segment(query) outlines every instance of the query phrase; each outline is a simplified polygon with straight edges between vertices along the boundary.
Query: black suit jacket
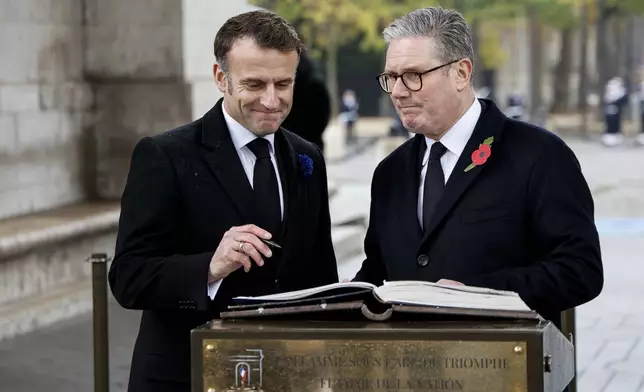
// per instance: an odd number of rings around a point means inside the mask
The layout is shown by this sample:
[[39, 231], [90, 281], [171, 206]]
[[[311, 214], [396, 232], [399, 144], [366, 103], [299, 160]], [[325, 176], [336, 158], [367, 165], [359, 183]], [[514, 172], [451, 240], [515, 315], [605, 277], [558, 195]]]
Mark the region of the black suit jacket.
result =
[[[375, 171], [372, 182], [370, 223], [365, 241], [366, 260], [354, 279], [380, 284], [385, 280], [423, 280], [435, 282], [442, 278], [456, 280], [468, 285], [515, 291], [533, 309], [560, 327], [560, 312], [587, 302], [599, 294], [603, 285], [603, 273], [598, 236], [594, 222], [592, 197], [575, 156], [561, 139], [543, 129], [505, 117], [492, 101], [482, 100], [482, 113], [473, 133], [451, 175], [428, 228], [423, 232], [417, 219], [417, 204], [421, 162], [419, 157], [425, 144], [423, 135], [418, 135], [402, 145], [381, 162]], [[489, 159], [486, 163], [464, 173], [471, 161], [471, 155], [485, 139], [494, 136]]]
[[[283, 228], [276, 240], [283, 248], [259, 268], [255, 263], [248, 274], [240, 268], [223, 280], [214, 301], [207, 296], [207, 280], [210, 260], [224, 233], [233, 226], [254, 223], [256, 205], [250, 184], [244, 171], [224, 120], [220, 102], [202, 118], [192, 123], [159, 135], [143, 138], [135, 147], [126, 186], [122, 198], [122, 207], [115, 256], [109, 272], [109, 281], [115, 297], [124, 308], [143, 310], [139, 334], [135, 345], [128, 391], [188, 391], [190, 371], [189, 348], [190, 330], [217, 317], [235, 296], [253, 296], [300, 289], [338, 282], [337, 268], [331, 239], [326, 170], [319, 148], [284, 129], [275, 134], [276, 153], [285, 202]], [[313, 172], [307, 175], [300, 162], [300, 154], [308, 155], [313, 161]]]

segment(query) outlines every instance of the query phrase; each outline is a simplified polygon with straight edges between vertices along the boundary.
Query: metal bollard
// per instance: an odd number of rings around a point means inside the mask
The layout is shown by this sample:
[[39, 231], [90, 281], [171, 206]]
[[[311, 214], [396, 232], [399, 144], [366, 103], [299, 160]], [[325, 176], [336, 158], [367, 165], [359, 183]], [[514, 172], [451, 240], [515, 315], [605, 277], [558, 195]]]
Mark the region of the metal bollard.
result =
[[[562, 333], [570, 340], [573, 345], [573, 356], [576, 369], [577, 359], [577, 351], [576, 347], [577, 343], [576, 338], [575, 311], [575, 307], [567, 310], [563, 312], [562, 317]], [[575, 376], [572, 380], [569, 385], [569, 392], [577, 392], [576, 383], [577, 379], [575, 370]]]
[[109, 362], [108, 339], [108, 307], [107, 284], [107, 268], [108, 256], [104, 253], [93, 253], [87, 261], [92, 264], [92, 284], [93, 306], [93, 343], [94, 365], [94, 392], [109, 392]]

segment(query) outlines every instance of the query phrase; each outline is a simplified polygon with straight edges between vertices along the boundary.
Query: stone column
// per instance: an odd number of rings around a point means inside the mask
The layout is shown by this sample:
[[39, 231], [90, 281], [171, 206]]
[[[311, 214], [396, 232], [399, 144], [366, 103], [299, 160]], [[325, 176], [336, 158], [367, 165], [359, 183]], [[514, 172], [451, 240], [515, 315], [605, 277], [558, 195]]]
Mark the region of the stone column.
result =
[[126, 178], [134, 145], [141, 137], [162, 132], [196, 119], [212, 107], [220, 95], [215, 86], [212, 74], [214, 37], [221, 24], [232, 15], [249, 9], [245, 0], [87, 0], [87, 24], [86, 77], [95, 89], [96, 99], [96, 121], [94, 127], [97, 148], [96, 191], [100, 198], [116, 199], [120, 197]]
[[126, 178], [134, 145], [142, 137], [162, 132], [191, 120], [190, 86], [183, 81], [183, 48], [182, 3], [176, 0], [85, 0], [86, 35], [85, 62], [85, 77], [95, 91], [95, 120], [92, 126], [96, 149], [96, 196], [108, 199], [120, 198]]

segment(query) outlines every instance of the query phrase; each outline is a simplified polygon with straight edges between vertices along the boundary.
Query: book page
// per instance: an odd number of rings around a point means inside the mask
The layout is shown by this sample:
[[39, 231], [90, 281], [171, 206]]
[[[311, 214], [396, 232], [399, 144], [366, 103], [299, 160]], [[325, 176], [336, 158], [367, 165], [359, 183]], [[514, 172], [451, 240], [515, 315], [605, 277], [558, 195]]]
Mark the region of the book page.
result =
[[383, 302], [423, 306], [452, 307], [474, 309], [525, 311], [532, 311], [516, 293], [476, 287], [466, 286], [440, 285], [431, 282], [413, 281], [400, 281], [396, 282], [388, 282], [374, 290], [374, 294]]
[[364, 290], [367, 289], [372, 290], [376, 288], [376, 286], [370, 283], [364, 282], [340, 282], [316, 287], [312, 288], [275, 294], [262, 296], [250, 297], [241, 296], [233, 298], [233, 300], [258, 301], [284, 301], [301, 299], [314, 296], [315, 295], [331, 291], [347, 289], [360, 289]]
[[443, 285], [432, 282], [424, 281], [412, 281], [406, 280], [404, 281], [385, 281], [383, 285], [390, 286], [402, 286], [411, 288], [418, 287], [430, 287], [443, 288], [451, 290], [473, 293], [477, 293], [493, 295], [518, 296], [516, 292], [499, 290], [474, 286], [458, 285]]

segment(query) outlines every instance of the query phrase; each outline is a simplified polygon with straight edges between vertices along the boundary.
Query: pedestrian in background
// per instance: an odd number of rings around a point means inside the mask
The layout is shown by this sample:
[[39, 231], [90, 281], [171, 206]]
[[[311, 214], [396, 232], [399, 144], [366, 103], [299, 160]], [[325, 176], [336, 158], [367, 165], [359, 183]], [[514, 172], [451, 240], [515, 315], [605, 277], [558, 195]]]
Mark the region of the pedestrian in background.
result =
[[511, 118], [517, 120], [524, 120], [525, 112], [525, 102], [523, 96], [519, 92], [515, 85], [511, 91], [507, 98], [507, 104], [506, 115]]
[[604, 108], [605, 132], [601, 140], [605, 146], [617, 146], [623, 142], [623, 136], [621, 128], [621, 120], [623, 107], [628, 101], [628, 95], [622, 77], [615, 77], [609, 80], [605, 88], [604, 97]]
[[343, 94], [341, 104], [339, 120], [341, 124], [345, 127], [346, 137], [346, 144], [349, 145], [353, 144], [357, 140], [354, 133], [355, 125], [359, 117], [358, 113], [359, 105], [355, 94], [353, 90], [347, 89]]

